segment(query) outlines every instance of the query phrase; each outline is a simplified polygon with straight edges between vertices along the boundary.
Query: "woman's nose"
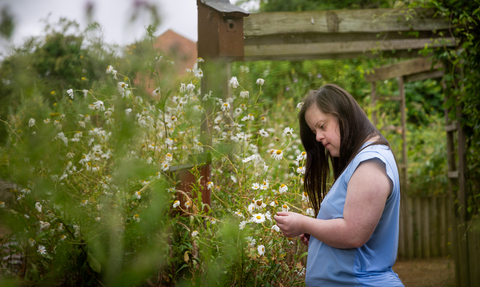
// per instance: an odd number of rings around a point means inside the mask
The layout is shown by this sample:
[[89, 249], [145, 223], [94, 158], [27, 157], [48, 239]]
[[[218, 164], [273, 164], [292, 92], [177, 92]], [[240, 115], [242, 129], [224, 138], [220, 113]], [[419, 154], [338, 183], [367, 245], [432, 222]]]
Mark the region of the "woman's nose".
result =
[[318, 142], [322, 142], [322, 141], [324, 138], [323, 133], [317, 133], [316, 135], [316, 139]]

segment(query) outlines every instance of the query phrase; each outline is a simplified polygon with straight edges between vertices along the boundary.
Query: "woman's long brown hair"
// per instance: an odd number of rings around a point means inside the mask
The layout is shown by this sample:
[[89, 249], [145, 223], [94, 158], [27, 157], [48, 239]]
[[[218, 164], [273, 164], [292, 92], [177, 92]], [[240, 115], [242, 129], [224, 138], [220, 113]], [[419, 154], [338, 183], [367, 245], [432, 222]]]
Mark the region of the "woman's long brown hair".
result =
[[[331, 166], [333, 170], [333, 182], [337, 179], [348, 165], [360, 151], [363, 144], [370, 138], [376, 136], [381, 137], [370, 145], [379, 144], [391, 147], [385, 138], [375, 127], [371, 122], [355, 100], [348, 92], [336, 85], [332, 84], [328, 84], [315, 91], [311, 91], [304, 101], [303, 106], [298, 114], [301, 140], [307, 155], [305, 170], [304, 189], [308, 194], [316, 215], [318, 214], [322, 200], [328, 191], [327, 186]], [[323, 113], [333, 115], [338, 120], [338, 124], [340, 131], [340, 152], [339, 157], [332, 157], [325, 148], [322, 143], [316, 141], [316, 137], [306, 122], [305, 117], [306, 111], [314, 105]]]

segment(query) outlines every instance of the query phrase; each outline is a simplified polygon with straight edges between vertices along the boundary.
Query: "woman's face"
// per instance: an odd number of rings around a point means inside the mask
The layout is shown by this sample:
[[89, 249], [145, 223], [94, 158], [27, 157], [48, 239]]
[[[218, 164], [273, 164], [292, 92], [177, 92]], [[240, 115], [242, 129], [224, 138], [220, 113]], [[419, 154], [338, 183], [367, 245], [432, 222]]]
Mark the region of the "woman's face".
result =
[[329, 152], [333, 157], [339, 157], [340, 151], [340, 130], [338, 125], [338, 121], [336, 117], [330, 114], [325, 114], [319, 110], [316, 105], [312, 105], [305, 113], [305, 119], [307, 124], [315, 135], [318, 142], [322, 143]]

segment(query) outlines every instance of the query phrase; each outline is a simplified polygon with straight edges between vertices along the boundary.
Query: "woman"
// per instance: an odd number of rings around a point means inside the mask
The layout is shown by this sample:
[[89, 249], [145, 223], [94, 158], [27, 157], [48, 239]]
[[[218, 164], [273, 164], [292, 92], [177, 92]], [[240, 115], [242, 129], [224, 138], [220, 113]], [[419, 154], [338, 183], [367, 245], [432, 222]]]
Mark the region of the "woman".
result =
[[[304, 187], [308, 194], [317, 216], [313, 218], [290, 212], [278, 212], [274, 218], [284, 235], [290, 237], [300, 236], [301, 240], [309, 246], [307, 263], [306, 286], [404, 286], [391, 268], [395, 262], [398, 246], [400, 187], [397, 165], [387, 140], [371, 123], [363, 111], [350, 94], [336, 85], [326, 85], [316, 91], [312, 91], [305, 101], [299, 114], [300, 136], [307, 155]], [[327, 194], [327, 188], [332, 180], [328, 181], [331, 167], [333, 171], [333, 184]]]

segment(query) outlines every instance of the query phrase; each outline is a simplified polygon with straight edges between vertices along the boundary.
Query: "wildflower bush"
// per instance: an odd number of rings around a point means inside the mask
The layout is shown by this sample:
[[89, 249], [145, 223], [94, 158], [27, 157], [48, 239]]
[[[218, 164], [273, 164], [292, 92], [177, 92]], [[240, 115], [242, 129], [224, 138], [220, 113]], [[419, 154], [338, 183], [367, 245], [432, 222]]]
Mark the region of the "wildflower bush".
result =
[[[10, 131], [8, 143], [3, 150], [2, 171], [15, 185], [12, 189], [14, 200], [10, 205], [3, 203], [0, 211], [12, 230], [10, 239], [19, 242], [16, 250], [24, 256], [24, 263], [16, 274], [8, 263], [2, 263], [2, 275], [16, 275], [16, 281], [68, 286], [87, 285], [103, 285], [126, 286], [150, 284], [159, 285], [255, 285], [274, 286], [299, 285], [302, 281], [306, 253], [297, 240], [283, 237], [272, 218], [277, 211], [293, 210], [313, 217], [313, 210], [308, 207], [308, 198], [301, 189], [305, 157], [295, 129], [297, 103], [289, 100], [281, 106], [282, 112], [270, 113], [264, 109], [263, 79], [257, 79], [253, 90], [245, 90], [235, 76], [229, 80], [231, 95], [226, 98], [199, 89], [202, 60], [200, 59], [183, 84], [171, 91], [154, 90], [151, 96], [134, 87], [131, 80], [111, 66], [105, 67], [109, 77], [96, 83], [94, 89], [65, 89], [63, 98], [51, 107], [38, 93], [23, 104], [8, 125]], [[186, 163], [195, 177], [191, 193], [180, 189], [175, 171]], [[209, 183], [202, 178], [200, 171], [205, 162], [196, 159], [210, 157], [212, 173]], [[200, 127], [205, 121], [211, 129], [211, 146], [200, 141]], [[211, 206], [204, 206], [200, 194], [208, 188], [213, 196]], [[208, 113], [203, 107], [210, 101], [215, 108]]]

